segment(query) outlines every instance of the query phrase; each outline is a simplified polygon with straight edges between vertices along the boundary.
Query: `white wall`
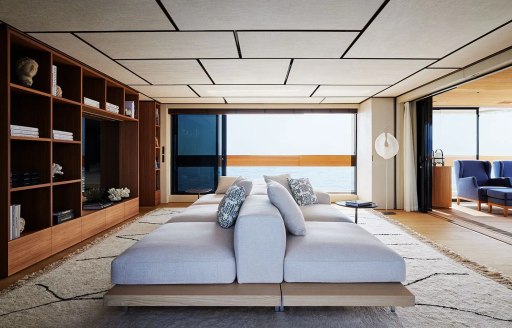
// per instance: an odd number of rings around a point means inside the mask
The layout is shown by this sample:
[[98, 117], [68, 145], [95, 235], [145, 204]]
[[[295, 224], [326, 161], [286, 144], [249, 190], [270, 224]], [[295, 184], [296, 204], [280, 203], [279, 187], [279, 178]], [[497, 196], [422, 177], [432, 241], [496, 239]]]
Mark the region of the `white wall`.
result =
[[[357, 192], [360, 200], [370, 200], [377, 203], [381, 209], [386, 207], [386, 161], [375, 152], [374, 146], [374, 142], [378, 135], [383, 132], [387, 132], [394, 135], [394, 103], [393, 98], [372, 98], [362, 103], [358, 111], [357, 134]], [[394, 208], [394, 159], [389, 159], [387, 170], [388, 176], [388, 208]]]

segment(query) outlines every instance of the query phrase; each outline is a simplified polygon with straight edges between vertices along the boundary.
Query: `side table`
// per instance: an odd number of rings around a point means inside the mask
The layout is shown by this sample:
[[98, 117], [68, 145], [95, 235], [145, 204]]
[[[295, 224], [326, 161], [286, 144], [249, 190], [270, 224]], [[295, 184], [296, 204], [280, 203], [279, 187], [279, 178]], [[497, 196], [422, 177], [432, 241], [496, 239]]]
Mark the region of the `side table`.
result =
[[361, 208], [365, 209], [372, 208], [372, 209], [378, 207], [378, 205], [377, 204], [372, 202], [371, 204], [353, 204], [343, 201], [341, 202], [336, 202], [337, 205], [349, 208], [354, 208], [355, 210], [355, 224], [359, 223], [358, 222], [358, 209]]
[[193, 194], [197, 194], [199, 199], [201, 194], [205, 194], [213, 190], [210, 188], [192, 188], [190, 189], [185, 190], [186, 193]]

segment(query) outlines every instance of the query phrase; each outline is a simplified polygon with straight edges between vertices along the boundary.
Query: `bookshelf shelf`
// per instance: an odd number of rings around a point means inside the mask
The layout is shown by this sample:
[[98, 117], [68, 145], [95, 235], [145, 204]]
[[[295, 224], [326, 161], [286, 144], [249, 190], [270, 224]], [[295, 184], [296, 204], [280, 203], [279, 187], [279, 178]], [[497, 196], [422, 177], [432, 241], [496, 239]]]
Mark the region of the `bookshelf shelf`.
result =
[[[139, 165], [138, 152], [132, 151], [139, 148], [138, 92], [79, 62], [68, 56], [46, 46], [29, 36], [5, 26], [0, 26], [0, 57], [5, 59], [0, 65], [0, 154], [0, 211], [4, 211], [0, 218], [0, 277], [9, 276], [56, 253], [131, 217], [139, 212]], [[101, 121], [108, 143], [105, 165], [102, 184], [130, 188], [133, 198], [113, 206], [119, 214], [116, 222], [106, 223], [107, 211], [82, 211], [82, 167], [83, 156], [82, 123], [85, 116]], [[30, 87], [16, 77], [15, 66], [17, 60], [25, 57], [35, 60], [39, 67]], [[21, 205], [20, 216], [26, 220], [25, 229], [18, 238], [11, 240], [11, 205]], [[53, 220], [53, 213], [73, 209], [74, 219], [57, 224]], [[135, 118], [125, 115], [125, 101], [134, 101]], [[52, 176], [52, 162], [63, 166], [63, 175]], [[119, 106], [119, 114], [107, 112], [106, 102]], [[84, 97], [98, 101], [100, 109], [84, 104]], [[62, 96], [56, 96], [57, 84], [62, 90]], [[22, 136], [11, 136], [11, 131]], [[53, 136], [60, 133], [62, 139]], [[11, 187], [11, 176], [15, 185]]]

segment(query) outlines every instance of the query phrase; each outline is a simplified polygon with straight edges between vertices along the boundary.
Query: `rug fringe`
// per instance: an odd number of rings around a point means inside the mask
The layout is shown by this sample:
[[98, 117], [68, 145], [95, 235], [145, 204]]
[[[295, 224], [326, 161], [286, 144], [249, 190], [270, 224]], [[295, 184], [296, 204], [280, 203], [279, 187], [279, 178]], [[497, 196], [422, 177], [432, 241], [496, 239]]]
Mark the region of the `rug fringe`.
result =
[[451, 259], [484, 276], [512, 290], [512, 279], [506, 276], [494, 269], [477, 263], [465, 257], [460, 255], [443, 245], [437, 243], [431, 240], [395, 219], [388, 217], [375, 210], [371, 210], [371, 212], [393, 224], [398, 226], [408, 233], [416, 237], [424, 243], [433, 247]]

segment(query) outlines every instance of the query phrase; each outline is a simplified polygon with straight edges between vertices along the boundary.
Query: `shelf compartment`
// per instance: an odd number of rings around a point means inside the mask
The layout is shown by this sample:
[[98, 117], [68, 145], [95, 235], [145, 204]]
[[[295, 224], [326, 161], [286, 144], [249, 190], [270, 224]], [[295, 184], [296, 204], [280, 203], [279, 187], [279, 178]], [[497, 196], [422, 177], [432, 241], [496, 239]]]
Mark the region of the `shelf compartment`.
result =
[[66, 143], [53, 143], [53, 158], [52, 162], [58, 164], [62, 166], [63, 175], [57, 175], [53, 178], [53, 182], [56, 183], [63, 181], [73, 180], [77, 180], [81, 179], [81, 149], [80, 144]]
[[[68, 210], [73, 210], [75, 218], [81, 217], [81, 200], [82, 196], [81, 189], [81, 180], [77, 181], [79, 182], [57, 185], [53, 185], [53, 202], [52, 213]], [[53, 226], [58, 225], [57, 223], [53, 222], [52, 223]], [[52, 218], [53, 221], [53, 215]]]
[[[82, 97], [86, 97], [99, 102], [100, 104], [100, 109], [105, 109], [106, 93], [106, 80], [95, 74], [89, 71], [84, 69], [83, 72], [83, 77], [82, 81], [83, 85], [83, 92]], [[81, 99], [82, 104], [84, 99]]]
[[38, 231], [47, 228], [51, 226], [51, 187], [43, 187], [45, 188], [40, 188], [25, 190], [11, 192], [11, 205], [17, 204], [21, 204], [21, 217], [25, 219], [25, 229], [20, 238], [32, 231]]
[[[135, 119], [138, 119], [139, 115], [139, 98], [138, 93], [131, 93], [129, 90], [125, 89], [125, 101], [134, 101], [135, 107], [135, 116], [134, 114]], [[123, 105], [124, 107], [124, 104]]]
[[[76, 105], [54, 102], [53, 107], [53, 129], [56, 130], [64, 131], [73, 133], [73, 141], [81, 141], [81, 132], [82, 120], [81, 109], [80, 105]], [[66, 140], [54, 139], [54, 142], [70, 142]]]
[[10, 67], [11, 71], [11, 82], [24, 86], [24, 83], [18, 79], [16, 71], [16, 64], [19, 59], [26, 57], [35, 60], [38, 64], [38, 69], [36, 75], [32, 78], [34, 83], [30, 86], [25, 86], [28, 88], [41, 91], [50, 94], [51, 92], [51, 53], [45, 50], [32, 40], [18, 34], [10, 33], [10, 53], [11, 63]]
[[39, 184], [51, 183], [51, 143], [47, 142], [37, 142], [30, 140], [21, 140], [11, 139], [11, 172], [21, 174], [25, 172], [37, 172], [40, 176]]
[[107, 82], [107, 102], [119, 106], [119, 115], [124, 115], [125, 104], [124, 103], [125, 93], [124, 88], [120, 87], [109, 82], [108, 84]]
[[100, 109], [86, 105], [82, 105], [82, 109], [85, 116], [91, 116], [97, 118], [106, 119], [110, 119], [116, 121], [131, 121], [135, 122], [139, 120], [126, 116], [105, 111], [107, 110]]
[[52, 185], [49, 183], [44, 183], [46, 184], [41, 184], [31, 185], [19, 187], [11, 188], [11, 192], [21, 191], [26, 190], [42, 188], [46, 187], [50, 187]]
[[39, 129], [39, 138], [51, 138], [51, 98], [35, 94], [23, 92], [13, 88], [11, 91], [11, 124], [16, 125], [31, 127]]
[[53, 57], [53, 63], [57, 68], [57, 85], [61, 87], [62, 91], [62, 98], [68, 99], [73, 101], [80, 102], [82, 101], [81, 82], [81, 67], [73, 64], [72, 62], [64, 58], [54, 54]]

